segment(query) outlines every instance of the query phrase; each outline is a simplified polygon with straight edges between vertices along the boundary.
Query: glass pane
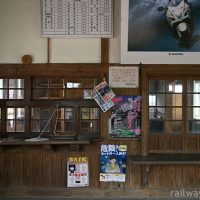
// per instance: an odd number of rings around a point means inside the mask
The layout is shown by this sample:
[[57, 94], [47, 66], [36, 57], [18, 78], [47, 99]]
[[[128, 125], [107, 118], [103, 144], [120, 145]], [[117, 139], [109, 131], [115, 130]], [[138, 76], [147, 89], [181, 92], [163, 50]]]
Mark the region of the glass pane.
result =
[[64, 132], [64, 121], [57, 121], [56, 128], [56, 132]]
[[41, 119], [49, 119], [50, 117], [50, 110], [48, 109], [40, 109], [40, 115]]
[[23, 99], [24, 97], [24, 90], [9, 90], [9, 99]]
[[66, 84], [66, 88], [81, 88], [81, 83], [79, 82], [75, 82], [71, 81], [73, 82], [67, 82]]
[[163, 94], [149, 94], [149, 106], [165, 106], [165, 95]]
[[88, 121], [82, 121], [80, 124], [80, 131], [83, 132], [89, 132], [90, 128], [90, 122]]
[[9, 132], [15, 132], [15, 121], [13, 120], [8, 120], [7, 122], [6, 131]]
[[64, 97], [64, 90], [60, 89], [56, 89], [52, 90], [52, 89], [49, 91], [50, 95], [50, 99], [63, 99]]
[[183, 86], [182, 81], [178, 80], [174, 81], [167, 81], [166, 86], [167, 87], [166, 90], [167, 92], [172, 93], [182, 93], [183, 89]]
[[74, 130], [73, 129], [73, 123], [71, 122], [65, 122], [65, 130], [64, 131], [66, 132]]
[[[48, 122], [48, 120], [41, 120], [41, 131], [48, 132], [50, 131], [50, 127], [49, 124], [47, 125]], [[43, 130], [45, 128], [45, 130]], [[47, 126], [47, 127], [46, 126]], [[45, 127], [46, 127], [46, 128]]]
[[182, 106], [182, 94], [167, 94], [166, 97], [166, 106]]
[[187, 97], [187, 105], [190, 106], [200, 106], [200, 94], [188, 94]]
[[47, 79], [34, 79], [33, 82], [33, 87], [36, 88], [49, 88], [49, 80]]
[[9, 88], [24, 88], [24, 80], [22, 79], [9, 79]]
[[90, 108], [90, 119], [99, 119], [99, 109], [97, 108]]
[[150, 120], [150, 133], [160, 133], [160, 134], [164, 133], [164, 121], [162, 120]]
[[0, 90], [0, 99], [7, 99], [7, 90]]
[[187, 92], [192, 93], [200, 93], [200, 80], [189, 80], [187, 83]]
[[49, 90], [45, 89], [39, 89], [41, 90], [37, 89], [39, 90], [33, 90], [33, 98], [36, 99], [48, 99], [49, 97]]
[[156, 96], [156, 105], [159, 106], [165, 106], [165, 95], [163, 94], [159, 94], [157, 95]]
[[80, 108], [80, 111], [83, 112], [89, 112], [89, 109], [91, 108]]
[[8, 83], [7, 79], [0, 79], [0, 88], [8, 88]]
[[156, 106], [156, 95], [150, 94], [149, 97], [149, 106]]
[[99, 130], [99, 122], [96, 120], [91, 120], [90, 123], [90, 132], [98, 132]]
[[70, 120], [74, 119], [73, 118], [73, 109], [71, 108], [65, 108], [65, 119]]
[[34, 132], [40, 132], [41, 131], [40, 128], [40, 121], [39, 120], [35, 120], [33, 121], [32, 122], [31, 131]]
[[64, 88], [64, 80], [62, 79], [50, 79], [50, 88]]
[[149, 107], [149, 118], [152, 119], [164, 119], [165, 117], [165, 107]]
[[166, 111], [165, 119], [170, 120], [182, 120], [182, 108], [172, 107], [168, 107], [167, 106]]
[[25, 109], [23, 108], [17, 108], [16, 111], [16, 119], [25, 119]]
[[165, 92], [165, 81], [163, 80], [150, 80], [149, 85], [149, 92], [152, 93], [156, 93]]
[[15, 108], [7, 108], [7, 119], [15, 119]]
[[200, 133], [200, 121], [199, 120], [195, 120], [195, 121], [190, 120], [189, 122], [188, 120], [188, 132], [191, 133]]
[[93, 90], [83, 90], [84, 98], [85, 99], [93, 99]]
[[90, 117], [89, 113], [81, 113], [81, 119], [90, 119]]
[[56, 127], [56, 132], [66, 132], [73, 131], [73, 123], [72, 122], [62, 121], [58, 121]]
[[31, 118], [34, 119], [40, 119], [40, 108], [32, 108], [31, 111]]
[[80, 112], [81, 115], [81, 119], [90, 119], [90, 109], [88, 108], [82, 108], [80, 109], [81, 113]]
[[16, 120], [16, 132], [24, 132], [25, 130], [25, 122], [20, 120]]
[[191, 108], [187, 108], [187, 118], [190, 119], [200, 119], [200, 107], [189, 107]]
[[183, 127], [182, 123], [184, 122], [180, 121], [165, 121], [165, 132], [168, 133], [181, 133], [182, 131], [182, 127]]

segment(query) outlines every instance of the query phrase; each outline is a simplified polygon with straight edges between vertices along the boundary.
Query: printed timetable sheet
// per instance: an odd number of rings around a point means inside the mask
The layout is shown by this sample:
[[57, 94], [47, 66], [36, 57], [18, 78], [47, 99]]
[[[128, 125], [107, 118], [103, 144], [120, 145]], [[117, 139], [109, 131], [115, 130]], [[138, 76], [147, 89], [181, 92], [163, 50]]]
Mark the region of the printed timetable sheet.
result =
[[112, 0], [42, 0], [42, 33], [43, 37], [65, 38], [98, 37], [109, 38], [113, 36], [113, 4]]

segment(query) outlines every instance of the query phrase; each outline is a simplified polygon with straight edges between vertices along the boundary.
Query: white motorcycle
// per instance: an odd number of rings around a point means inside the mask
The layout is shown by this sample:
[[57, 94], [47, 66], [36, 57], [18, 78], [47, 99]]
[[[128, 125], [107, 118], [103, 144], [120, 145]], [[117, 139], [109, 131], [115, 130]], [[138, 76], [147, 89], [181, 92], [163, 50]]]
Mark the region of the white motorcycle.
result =
[[159, 7], [158, 10], [159, 11], [167, 10], [165, 16], [169, 25], [170, 25], [172, 31], [176, 38], [177, 37], [178, 38], [180, 42], [186, 45], [188, 44], [192, 36], [193, 28], [192, 16], [191, 9], [191, 5], [186, 1], [188, 0], [169, 0], [169, 1], [166, 7]]

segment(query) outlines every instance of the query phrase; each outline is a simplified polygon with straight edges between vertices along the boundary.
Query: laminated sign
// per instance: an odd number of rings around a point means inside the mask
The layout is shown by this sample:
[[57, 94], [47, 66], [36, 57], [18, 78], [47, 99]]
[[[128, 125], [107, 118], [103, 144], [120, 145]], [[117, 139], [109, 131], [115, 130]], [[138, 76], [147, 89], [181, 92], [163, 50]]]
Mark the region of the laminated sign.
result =
[[111, 144], [113, 145], [101, 145], [101, 149], [100, 166], [100, 181], [109, 182], [111, 181], [116, 182], [125, 182], [126, 166], [126, 159], [127, 149], [127, 145], [115, 145]]
[[89, 186], [89, 182], [88, 167], [88, 159], [89, 158], [80, 156], [81, 157], [69, 157], [67, 165], [67, 187], [80, 187]]
[[93, 92], [93, 96], [94, 100], [95, 100], [102, 110], [104, 112], [108, 111], [110, 108], [114, 106], [114, 102], [113, 104], [112, 99], [116, 96], [115, 94], [108, 84], [104, 81], [100, 83], [94, 88]]

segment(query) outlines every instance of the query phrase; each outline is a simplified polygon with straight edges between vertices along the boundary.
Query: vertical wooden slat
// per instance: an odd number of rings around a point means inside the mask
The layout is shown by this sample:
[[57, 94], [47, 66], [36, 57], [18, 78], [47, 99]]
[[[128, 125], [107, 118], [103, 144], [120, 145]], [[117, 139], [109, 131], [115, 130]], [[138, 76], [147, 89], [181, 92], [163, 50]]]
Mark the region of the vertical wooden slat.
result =
[[22, 188], [23, 184], [23, 168], [24, 170], [23, 161], [23, 153], [13, 153], [13, 157], [14, 155], [13, 160], [13, 185], [16, 186], [20, 187], [21, 186]]
[[198, 137], [194, 136], [189, 136], [185, 137], [188, 139], [186, 139], [187, 151], [197, 150], [197, 146], [198, 142], [197, 143]]
[[5, 186], [8, 187], [12, 187], [13, 185], [13, 153], [11, 152], [6, 152], [5, 155]]
[[166, 136], [168, 135], [164, 136], [160, 136], [159, 139], [159, 150], [171, 150], [171, 136]]
[[155, 135], [155, 136], [150, 135], [152, 136], [149, 136], [148, 144], [149, 150], [150, 151], [155, 150], [159, 150], [159, 136]]
[[175, 186], [177, 188], [183, 188], [184, 187], [183, 183], [184, 183], [183, 179], [184, 180], [183, 168], [182, 164], [181, 166], [177, 166], [175, 167], [176, 173], [176, 177], [175, 182], [173, 179], [172, 181], [176, 183], [177, 187]]
[[52, 185], [52, 158], [51, 153], [44, 153], [43, 156], [43, 168], [42, 166], [43, 175], [42, 173], [43, 179], [43, 187], [53, 186]]
[[[169, 189], [171, 187], [170, 182], [171, 178], [170, 174], [171, 176], [170, 171], [170, 166], [168, 165], [163, 165], [161, 166], [160, 167], [161, 171], [159, 172], [161, 172], [159, 178], [158, 183], [160, 183], [160, 188], [163, 189]], [[159, 189], [159, 186], [158, 187]]]
[[28, 187], [29, 186], [33, 186], [33, 175], [32, 171], [34, 170], [32, 170], [33, 166], [32, 159], [32, 155], [29, 151], [29, 153], [25, 153], [24, 156], [24, 165], [23, 176], [24, 180], [23, 181], [24, 185]]
[[160, 168], [159, 166], [150, 166], [148, 180], [148, 188], [151, 188], [149, 189], [154, 188], [158, 188], [158, 183], [157, 178], [158, 180], [157, 176], [158, 172], [159, 172]]
[[4, 153], [0, 153], [0, 187], [4, 187], [5, 181], [5, 154]]
[[142, 155], [147, 155], [149, 150], [148, 147], [148, 116], [148, 111], [147, 113], [148, 107], [148, 85], [149, 85], [148, 81], [147, 72], [144, 72], [146, 71], [142, 69], [142, 73], [141, 75], [142, 79], [141, 84], [142, 82]]
[[62, 159], [61, 154], [58, 153], [54, 153], [52, 156], [52, 179], [53, 183], [52, 181], [52, 186], [58, 187], [62, 187]]
[[61, 178], [62, 185], [63, 187], [67, 187], [67, 165], [68, 155], [66, 153], [62, 153], [62, 167], [61, 165], [62, 169]]
[[43, 185], [43, 175], [44, 171], [43, 164], [43, 153], [38, 152], [34, 152], [32, 155], [32, 181], [33, 187], [42, 187]]
[[100, 155], [96, 154], [90, 153], [89, 160], [89, 186], [92, 188], [98, 188], [99, 186], [99, 182], [100, 166], [99, 168], [100, 164]]
[[130, 189], [140, 189], [141, 185], [141, 179], [142, 181], [141, 173], [142, 175], [141, 170], [141, 166], [135, 165], [134, 166], [131, 162], [128, 166], [129, 168], [129, 179]]
[[142, 144], [141, 140], [136, 140], [138, 139], [130, 141], [127, 142], [128, 150], [128, 154], [131, 155], [141, 155], [141, 142]]
[[196, 188], [200, 188], [200, 167], [198, 164], [195, 169], [195, 184], [196, 182], [195, 186]]
[[180, 136], [172, 136], [171, 139], [171, 150], [183, 150], [183, 145], [184, 147], [183, 142], [183, 136], [182, 135]]
[[196, 166], [192, 165], [187, 166], [189, 165], [183, 167], [184, 183], [184, 187], [193, 188], [195, 188], [195, 175], [196, 177], [195, 171], [195, 167]]
[[101, 63], [104, 64], [108, 64], [109, 62], [109, 39], [107, 38], [101, 38]]

